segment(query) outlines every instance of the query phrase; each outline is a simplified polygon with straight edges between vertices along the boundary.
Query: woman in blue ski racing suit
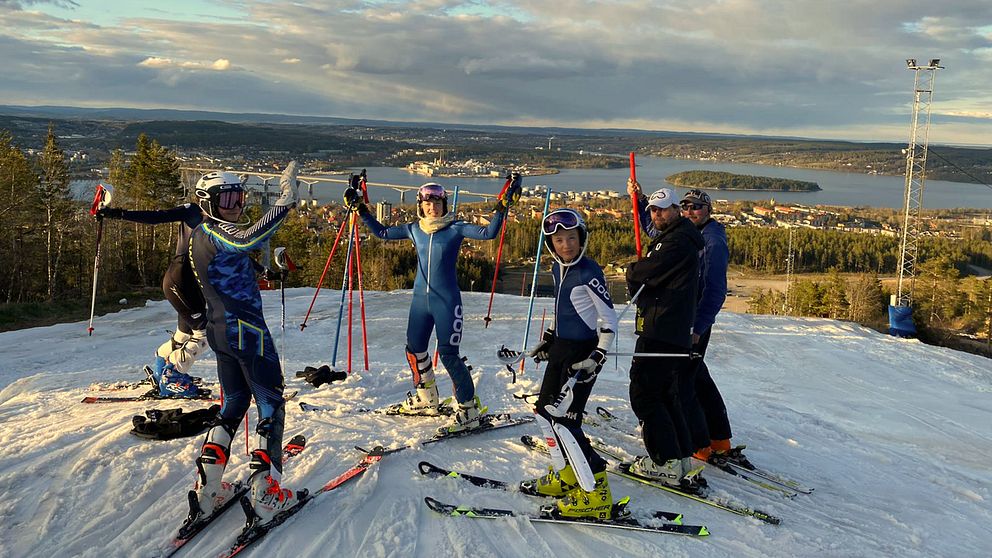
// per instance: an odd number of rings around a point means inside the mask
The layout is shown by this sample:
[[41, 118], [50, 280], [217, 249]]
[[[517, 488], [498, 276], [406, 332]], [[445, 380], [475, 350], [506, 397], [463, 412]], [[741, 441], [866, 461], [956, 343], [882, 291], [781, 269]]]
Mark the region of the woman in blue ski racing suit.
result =
[[345, 192], [346, 204], [358, 211], [366, 225], [375, 236], [385, 240], [411, 240], [417, 252], [418, 264], [407, 328], [406, 353], [416, 388], [401, 405], [400, 412], [411, 414], [439, 414], [439, 396], [428, 348], [431, 331], [435, 330], [440, 359], [452, 380], [458, 404], [453, 421], [447, 428], [450, 432], [478, 427], [485, 410], [475, 392], [474, 384], [468, 369], [458, 352], [463, 332], [463, 306], [456, 276], [456, 262], [463, 239], [490, 240], [497, 236], [508, 208], [519, 196], [521, 184], [520, 175], [514, 175], [511, 185], [499, 201], [488, 226], [483, 227], [456, 220], [454, 215], [448, 212], [447, 192], [437, 183], [426, 183], [418, 189], [417, 202], [419, 221], [397, 226], [387, 227], [378, 222], [362, 202], [361, 194], [352, 187]]
[[257, 448], [252, 451], [249, 480], [253, 512], [248, 520], [263, 523], [296, 504], [305, 494], [297, 494], [281, 485], [284, 420], [284, 380], [274, 342], [263, 318], [261, 297], [249, 251], [258, 249], [280, 226], [297, 202], [297, 165], [294, 160], [287, 166], [280, 179], [282, 194], [269, 211], [249, 228], [247, 218], [242, 220], [246, 192], [237, 175], [225, 172], [212, 172], [202, 177], [196, 186], [196, 194], [207, 217], [193, 232], [189, 246], [190, 260], [206, 301], [207, 321], [207, 339], [217, 358], [217, 370], [223, 396], [221, 409], [216, 423], [208, 432], [197, 461], [198, 481], [195, 490], [199, 509], [190, 512], [209, 515], [234, 495], [234, 488], [221, 480], [230, 455], [231, 441], [254, 396], [259, 419], [256, 429], [258, 436]]

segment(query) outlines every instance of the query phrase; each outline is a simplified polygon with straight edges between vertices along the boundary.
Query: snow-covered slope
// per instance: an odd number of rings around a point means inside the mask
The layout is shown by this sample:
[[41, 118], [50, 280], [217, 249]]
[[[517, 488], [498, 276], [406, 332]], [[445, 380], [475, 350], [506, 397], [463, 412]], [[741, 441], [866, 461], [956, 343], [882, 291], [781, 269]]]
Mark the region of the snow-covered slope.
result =
[[[421, 459], [511, 481], [536, 476], [546, 467], [546, 458], [523, 448], [516, 439], [537, 429], [527, 425], [392, 454], [354, 483], [320, 498], [247, 554], [251, 556], [788, 556], [983, 556], [989, 553], [992, 486], [992, 364], [988, 359], [882, 335], [855, 325], [827, 320], [720, 314], [707, 360], [728, 404], [737, 442], [746, 443], [753, 462], [816, 487], [814, 494], [789, 500], [713, 471], [707, 474], [714, 492], [783, 517], [783, 525], [774, 526], [730, 514], [618, 478], [610, 479], [615, 499], [629, 494], [635, 515], [654, 510], [682, 511], [686, 523], [707, 524], [713, 535], [703, 540], [584, 527], [530, 524], [521, 518], [491, 521], [438, 517], [423, 505], [425, 494], [452, 502], [534, 511], [542, 502], [524, 495], [480, 489], [449, 479], [423, 479], [414, 468]], [[187, 401], [84, 405], [78, 402], [102, 383], [140, 380], [140, 370], [174, 323], [174, 313], [165, 301], [97, 318], [92, 338], [81, 323], [0, 333], [0, 556], [156, 556], [185, 515], [185, 491], [191, 486], [200, 438], [155, 443], [130, 436], [131, 417], [151, 407], [195, 409], [207, 404]], [[287, 464], [285, 482], [292, 487], [316, 488], [360, 459], [353, 445], [395, 445], [427, 436], [438, 424], [435, 419], [404, 419], [348, 413], [357, 406], [379, 406], [398, 401], [411, 386], [402, 350], [410, 292], [366, 293], [371, 370], [364, 372], [358, 357], [348, 382], [315, 390], [292, 376], [302, 366], [330, 362], [338, 303], [338, 293], [324, 291], [304, 333], [297, 328], [313, 294], [312, 288], [287, 291], [287, 384], [302, 400], [329, 410], [304, 414], [295, 403], [288, 407], [286, 436], [303, 432], [311, 442], [305, 453]], [[493, 356], [497, 345], [520, 346], [528, 300], [498, 295], [490, 329], [482, 326], [488, 295], [465, 294], [466, 326], [462, 352], [469, 357], [482, 399], [493, 410], [527, 413], [527, 406], [511, 394], [537, 391], [541, 373], [531, 364], [515, 385]], [[634, 424], [627, 400], [626, 361], [610, 362], [595, 388], [590, 406], [603, 405]], [[233, 509], [179, 555], [212, 557], [229, 546], [244, 521], [241, 512]], [[587, 428], [588, 432], [636, 455], [640, 444], [613, 431]], [[264, 293], [271, 331], [279, 339], [279, 292]], [[232, 478], [246, 471], [243, 431], [239, 433], [229, 471]], [[196, 364], [193, 373], [215, 381], [215, 363], [210, 352]], [[623, 322], [620, 350], [632, 350], [631, 320]], [[541, 312], [551, 301], [539, 298], [531, 338], [539, 336]], [[451, 388], [444, 373], [439, 374], [442, 394]]]

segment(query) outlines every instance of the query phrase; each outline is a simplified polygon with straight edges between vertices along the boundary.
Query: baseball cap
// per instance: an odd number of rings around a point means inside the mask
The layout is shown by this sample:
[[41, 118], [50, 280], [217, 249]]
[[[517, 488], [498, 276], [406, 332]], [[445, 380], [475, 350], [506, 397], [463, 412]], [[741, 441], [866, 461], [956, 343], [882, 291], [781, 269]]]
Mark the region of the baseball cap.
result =
[[653, 206], [662, 209], [677, 205], [675, 194], [673, 190], [669, 188], [661, 188], [650, 195], [648, 199], [648, 206]]
[[704, 191], [697, 189], [691, 189], [683, 197], [681, 201], [686, 202], [699, 203], [707, 206], [712, 207], [711, 197]]

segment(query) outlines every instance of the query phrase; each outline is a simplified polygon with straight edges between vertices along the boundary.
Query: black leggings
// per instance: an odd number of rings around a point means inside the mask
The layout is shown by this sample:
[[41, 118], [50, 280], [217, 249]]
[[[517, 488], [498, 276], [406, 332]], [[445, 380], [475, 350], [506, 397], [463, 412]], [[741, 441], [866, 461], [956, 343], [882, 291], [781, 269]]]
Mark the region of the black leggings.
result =
[[178, 313], [178, 330], [188, 334], [195, 330], [203, 330], [206, 326], [205, 303], [202, 293], [187, 258], [177, 256], [170, 263], [163, 278], [162, 288], [164, 295]]

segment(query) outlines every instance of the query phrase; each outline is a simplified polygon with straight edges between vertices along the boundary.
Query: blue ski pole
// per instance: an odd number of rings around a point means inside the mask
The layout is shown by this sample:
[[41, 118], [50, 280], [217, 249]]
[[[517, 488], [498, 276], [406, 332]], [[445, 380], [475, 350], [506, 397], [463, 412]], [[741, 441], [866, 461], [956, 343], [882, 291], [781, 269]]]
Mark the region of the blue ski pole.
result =
[[[531, 320], [533, 312], [537, 281], [545, 234], [542, 225], [540, 228], [534, 267], [533, 274], [528, 312], [521, 352], [526, 353]], [[548, 212], [552, 190], [548, 187], [542, 217], [542, 223]], [[516, 373], [514, 370], [512, 381], [514, 384], [516, 380]]]
[[[341, 291], [341, 296], [333, 351], [332, 354], [332, 368], [336, 366], [336, 358], [338, 350], [339, 340], [343, 314], [345, 297], [349, 274], [354, 242], [354, 234], [349, 234], [349, 240], [343, 273]], [[349, 220], [349, 230], [353, 230], [354, 220]]]

